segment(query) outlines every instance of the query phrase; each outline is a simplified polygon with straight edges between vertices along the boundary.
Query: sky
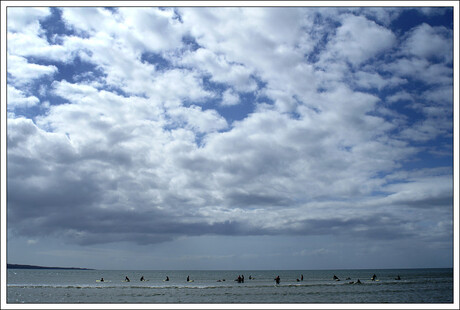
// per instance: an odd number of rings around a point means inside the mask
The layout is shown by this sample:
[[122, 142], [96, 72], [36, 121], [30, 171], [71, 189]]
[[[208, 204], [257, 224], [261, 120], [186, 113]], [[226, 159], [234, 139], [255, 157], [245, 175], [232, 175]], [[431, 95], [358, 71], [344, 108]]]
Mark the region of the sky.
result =
[[265, 7], [8, 7], [6, 12], [7, 102], [5, 109], [7, 120], [7, 263], [112, 269], [320, 269], [453, 267], [453, 118], [453, 39], [454, 23], [452, 7], [423, 7], [408, 6], [400, 7]]

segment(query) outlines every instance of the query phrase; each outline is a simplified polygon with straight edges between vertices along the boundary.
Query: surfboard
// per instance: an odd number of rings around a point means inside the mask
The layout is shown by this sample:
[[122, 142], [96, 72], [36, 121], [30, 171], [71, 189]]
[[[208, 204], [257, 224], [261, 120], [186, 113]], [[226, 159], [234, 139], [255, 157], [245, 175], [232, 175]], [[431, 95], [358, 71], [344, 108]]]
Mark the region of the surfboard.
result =
[[194, 280], [188, 280], [190, 281], [186, 281], [189, 282], [194, 282]]
[[110, 281], [105, 281], [107, 280], [102, 281], [100, 280], [96, 280], [96, 282], [100, 282], [103, 283], [108, 282], [112, 282]]

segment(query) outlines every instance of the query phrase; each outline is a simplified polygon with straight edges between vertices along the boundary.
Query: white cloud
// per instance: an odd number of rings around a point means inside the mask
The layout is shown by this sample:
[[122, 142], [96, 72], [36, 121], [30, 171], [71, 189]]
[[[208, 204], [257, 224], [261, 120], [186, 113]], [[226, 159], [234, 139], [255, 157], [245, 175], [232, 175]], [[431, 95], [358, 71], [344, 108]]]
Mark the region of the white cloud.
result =
[[40, 101], [37, 97], [33, 96], [28, 96], [22, 91], [12, 86], [8, 85], [7, 102], [7, 106], [8, 110], [13, 110], [16, 108], [22, 108], [31, 107], [37, 105]]
[[386, 78], [382, 77], [380, 74], [373, 72], [359, 71], [354, 74], [352, 81], [355, 85], [361, 88], [369, 89], [376, 88], [380, 91], [386, 87], [395, 87], [407, 83], [407, 80], [400, 78], [396, 77]]
[[203, 88], [203, 83], [201, 77], [196, 72], [182, 69], [172, 69], [157, 77], [151, 84], [150, 87], [146, 86], [147, 92], [150, 96], [160, 98], [163, 100], [174, 100], [178, 99], [183, 100], [185, 99], [193, 101], [198, 101], [213, 97], [213, 93]]
[[195, 129], [199, 132], [207, 133], [228, 128], [227, 127], [227, 123], [225, 119], [221, 116], [214, 110], [205, 110], [203, 111], [201, 107], [195, 106], [191, 106], [187, 108], [183, 107], [168, 110], [168, 115], [178, 119], [180, 121], [185, 121], [186, 124], [190, 125], [192, 129]]
[[88, 32], [92, 33], [101, 30], [106, 30], [109, 34], [117, 29], [112, 28], [118, 23], [112, 18], [112, 13], [104, 8], [94, 7], [77, 7], [67, 8], [65, 7], [61, 9], [62, 15], [63, 20], [69, 28], [73, 28], [77, 31], [84, 32]]
[[223, 93], [222, 98], [222, 105], [225, 106], [231, 106], [236, 105], [240, 103], [240, 98], [238, 94], [231, 89], [228, 89]]
[[39, 65], [34, 63], [30, 63], [23, 57], [12, 55], [8, 55], [8, 68], [7, 72], [11, 75], [11, 83], [15, 85], [24, 85], [42, 77], [51, 75], [55, 74], [58, 70], [56, 66], [50, 65], [51, 66]]
[[347, 15], [341, 19], [342, 24], [337, 30], [336, 34], [328, 44], [328, 50], [323, 58], [330, 60], [343, 58], [350, 62], [352, 65], [357, 66], [365, 62], [369, 59], [393, 47], [396, 42], [396, 36], [388, 29], [378, 25], [374, 22], [369, 20], [361, 16]]
[[[225, 8], [213, 9], [205, 8], [198, 10], [184, 8], [179, 10], [185, 25], [190, 27], [190, 31], [202, 48], [195, 56], [201, 55], [212, 59], [213, 66], [211, 72], [224, 69], [226, 64], [232, 64], [231, 70], [238, 68], [245, 75], [251, 74], [267, 83], [267, 88], [276, 90], [287, 89], [292, 93], [304, 95], [316, 87], [317, 81], [314, 76], [312, 66], [303, 62], [305, 54], [313, 49], [315, 42], [309, 35], [308, 27], [312, 26], [311, 12], [307, 10], [283, 9], [279, 11], [275, 9], [251, 8], [244, 9], [236, 8]], [[239, 80], [244, 83], [245, 79], [233, 79], [239, 76], [238, 72], [230, 71], [229, 78], [217, 71], [221, 77], [220, 80], [228, 83], [238, 91], [245, 91], [235, 81]], [[277, 25], [273, 24], [274, 15], [276, 15]]]
[[384, 68], [400, 77], [410, 77], [428, 84], [439, 85], [452, 83], [452, 68], [446, 66], [442, 64], [432, 63], [425, 59], [415, 58], [407, 59], [409, 58], [400, 58], [394, 62], [383, 66]]
[[143, 45], [145, 49], [152, 51], [159, 51], [173, 49], [182, 46], [182, 37], [184, 34], [183, 26], [175, 16], [174, 8], [157, 9], [159, 8], [145, 8], [141, 10], [130, 8], [120, 8], [118, 11], [122, 19], [120, 23], [127, 27], [123, 37], [127, 42], [132, 35], [139, 43]]
[[[163, 11], [154, 8], [146, 10], [136, 10], [132, 8], [121, 8], [114, 12], [97, 8], [82, 8], [78, 10], [65, 9], [63, 14], [68, 24], [88, 32], [85, 37], [67, 37], [63, 39], [63, 45], [72, 51], [76, 51], [83, 60], [91, 63], [102, 70], [106, 76], [104, 80], [107, 84], [121, 89], [129, 94], [147, 96], [160, 101], [174, 102], [188, 98], [195, 102], [214, 95], [203, 89], [201, 78], [197, 71], [177, 68], [167, 68], [164, 72], [160, 71], [153, 65], [141, 60], [143, 54], [150, 52], [163, 52], [167, 54], [169, 49], [174, 49], [182, 47], [182, 32], [180, 23], [174, 18], [174, 12], [170, 10]], [[102, 20], [96, 24], [92, 22], [82, 27], [79, 21], [80, 16], [85, 14], [86, 10], [88, 10]], [[149, 24], [153, 23], [150, 28], [140, 21], [148, 21]]]
[[256, 89], [257, 85], [251, 76], [252, 71], [242, 64], [229, 63], [225, 56], [214, 54], [211, 50], [201, 48], [193, 52], [190, 52], [179, 58], [178, 62], [193, 68], [197, 68], [204, 71], [204, 74], [208, 74], [211, 76], [211, 80], [215, 82], [228, 84], [239, 91], [253, 91]]
[[450, 31], [443, 27], [433, 27], [425, 23], [424, 23], [412, 29], [401, 48], [403, 52], [409, 55], [413, 55], [424, 58], [428, 58], [432, 57], [438, 59], [448, 62], [452, 60], [452, 35]]
[[61, 45], [50, 45], [47, 40], [44, 32], [40, 25], [39, 21], [49, 16], [51, 12], [49, 8], [40, 8], [26, 7], [22, 8], [16, 7], [8, 9], [8, 16], [12, 16], [8, 20], [7, 30], [8, 32], [8, 46], [7, 50], [9, 55], [14, 55], [27, 57], [32, 56], [45, 59], [51, 59], [59, 61], [68, 61], [71, 59], [71, 55], [67, 49]]
[[142, 50], [159, 51], [178, 47], [182, 45], [181, 39], [183, 35], [180, 22], [174, 18], [175, 14], [173, 9], [145, 8], [139, 9], [127, 7], [122, 7], [112, 11], [102, 8], [62, 8], [63, 18], [68, 26], [91, 36], [101, 36], [102, 33], [106, 34], [113, 39], [125, 42], [129, 48], [142, 53]]
[[25, 8], [17, 7], [8, 7], [7, 12], [7, 25], [8, 31], [15, 32], [20, 32], [29, 31], [35, 33], [40, 29], [39, 21], [47, 17], [51, 14], [50, 9], [46, 7], [29, 7]]

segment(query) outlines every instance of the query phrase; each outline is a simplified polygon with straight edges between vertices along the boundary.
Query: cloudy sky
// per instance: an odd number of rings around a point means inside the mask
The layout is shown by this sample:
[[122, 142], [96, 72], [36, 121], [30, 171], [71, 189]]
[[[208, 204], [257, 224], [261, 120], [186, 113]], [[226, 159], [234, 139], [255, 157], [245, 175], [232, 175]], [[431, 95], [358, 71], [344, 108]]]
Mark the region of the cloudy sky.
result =
[[453, 258], [453, 8], [396, 7], [8, 7], [7, 14], [7, 259], [10, 263], [114, 269], [294, 269], [452, 267]]

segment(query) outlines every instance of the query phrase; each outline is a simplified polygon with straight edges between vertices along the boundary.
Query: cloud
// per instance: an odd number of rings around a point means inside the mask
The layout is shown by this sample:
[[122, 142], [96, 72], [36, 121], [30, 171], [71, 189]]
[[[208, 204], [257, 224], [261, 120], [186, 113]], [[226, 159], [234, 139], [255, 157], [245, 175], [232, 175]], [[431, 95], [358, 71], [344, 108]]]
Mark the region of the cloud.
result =
[[432, 57], [438, 59], [448, 62], [452, 61], [452, 32], [443, 27], [433, 27], [425, 23], [424, 23], [412, 29], [402, 47], [402, 49], [408, 54], [423, 58], [428, 58]]
[[[202, 66], [210, 72], [217, 73], [218, 81], [227, 83], [237, 91], [248, 91], [242, 87], [246, 82], [250, 87], [254, 87], [254, 83], [244, 77], [250, 74], [265, 82], [267, 90], [280, 90], [289, 91], [291, 97], [293, 93], [303, 96], [310, 94], [317, 84], [317, 78], [313, 73], [313, 67], [303, 61], [304, 54], [314, 48], [315, 41], [306, 29], [312, 25], [311, 13], [307, 10], [284, 9], [278, 10], [273, 9], [253, 8], [242, 9], [238, 8], [231, 8], [213, 9], [205, 8], [198, 10], [183, 8], [179, 9], [184, 25], [191, 25], [190, 32], [196, 39], [201, 48], [192, 55], [196, 58], [200, 56], [200, 61], [212, 59], [212, 67]], [[231, 65], [225, 77], [221, 72], [227, 64]], [[273, 26], [274, 15], [279, 22], [277, 26]], [[279, 102], [279, 106], [284, 106], [284, 102]]]
[[387, 186], [385, 190], [395, 193], [388, 195], [387, 200], [401, 204], [407, 205], [416, 208], [430, 208], [431, 210], [439, 208], [443, 208], [447, 211], [452, 207], [453, 194], [451, 186], [452, 184], [452, 180], [450, 175], [442, 175], [438, 176], [429, 176], [414, 178], [404, 183], [395, 184]]
[[254, 73], [245, 66], [237, 63], [231, 63], [222, 55], [218, 56], [208, 49], [201, 48], [193, 52], [189, 52], [180, 59], [179, 63], [202, 70], [204, 75], [210, 75], [213, 82], [228, 84], [233, 87], [238, 91], [248, 92], [256, 89], [257, 85], [255, 80], [250, 76]]
[[33, 96], [27, 96], [23, 91], [19, 90], [12, 86], [8, 85], [7, 92], [8, 99], [7, 106], [8, 110], [13, 110], [17, 108], [22, 108], [31, 107], [37, 105], [40, 101], [37, 97]]
[[400, 59], [389, 67], [389, 69], [402, 76], [408, 76], [412, 78], [417, 79], [426, 83], [441, 84], [450, 84], [452, 80], [452, 69], [441, 64], [433, 64], [425, 60], [417, 59]]
[[354, 75], [352, 79], [356, 86], [357, 87], [367, 89], [371, 89], [375, 88], [381, 90], [387, 87], [397, 87], [403, 84], [407, 83], [407, 80], [397, 77], [385, 78], [381, 75], [375, 72], [358, 71]]
[[378, 25], [362, 16], [346, 15], [341, 20], [341, 25], [337, 30], [335, 35], [328, 44], [328, 50], [324, 57], [331, 59], [343, 58], [355, 66], [359, 65], [365, 62], [369, 59], [393, 47], [396, 42], [396, 36], [388, 29]]
[[49, 44], [45, 34], [40, 25], [40, 21], [50, 16], [51, 12], [48, 8], [22, 8], [18, 7], [12, 8], [8, 8], [8, 41], [7, 50], [9, 55], [13, 55], [27, 57], [33, 56], [41, 59], [62, 61], [66, 62], [70, 60], [72, 56], [64, 45], [56, 44]]
[[185, 121], [186, 125], [191, 126], [191, 128], [203, 133], [212, 132], [218, 130], [227, 129], [227, 123], [225, 119], [218, 113], [214, 110], [203, 110], [199, 107], [195, 106], [191, 106], [187, 108], [183, 107], [175, 109], [170, 109], [168, 112], [169, 115], [181, 122]]
[[[127, 241], [145, 245], [171, 241], [183, 236], [225, 235], [234, 236], [338, 236], [378, 241], [427, 238], [422, 227], [445, 239], [450, 215], [448, 208], [452, 190], [448, 172], [421, 176], [403, 175], [409, 161], [426, 154], [427, 145], [438, 148], [438, 138], [452, 134], [451, 116], [452, 72], [448, 57], [435, 57], [444, 47], [430, 47], [419, 42], [423, 37], [445, 45], [452, 39], [446, 29], [422, 24], [401, 35], [390, 27], [400, 11], [374, 9], [358, 11], [303, 8], [216, 8], [136, 9], [62, 8], [62, 21], [67, 27], [53, 46], [46, 39], [39, 21], [49, 16], [38, 12], [29, 21], [18, 17], [13, 25], [32, 24], [30, 33], [11, 25], [8, 41], [9, 64], [8, 111], [37, 106], [41, 100], [48, 103], [25, 117], [8, 116], [8, 222], [13, 231], [30, 237], [38, 235], [58, 236], [82, 245]], [[235, 108], [241, 108], [242, 117], [235, 122], [229, 116]], [[442, 161], [421, 164], [443, 166]], [[47, 77], [60, 77], [49, 85]]]
[[40, 27], [39, 22], [47, 17], [51, 14], [50, 9], [45, 7], [31, 7], [26, 9], [18, 8], [12, 8], [10, 7], [7, 11], [7, 27], [9, 31], [14, 32], [21, 32], [25, 30], [29, 30], [33, 32], [38, 31]]
[[[54, 133], [48, 133], [31, 122], [23, 120], [9, 123], [9, 131], [22, 134], [11, 137], [9, 152], [10, 163], [8, 174], [12, 188], [9, 192], [12, 220], [39, 218], [34, 225], [23, 226], [23, 233], [30, 234], [38, 226], [45, 232], [61, 231], [75, 242], [84, 244], [122, 240], [137, 240], [142, 243], [166, 241], [180, 234], [239, 234], [308, 233], [324, 233], [319, 223], [304, 221], [299, 209], [286, 212], [298, 198], [304, 202], [321, 197], [351, 197], [359, 193], [369, 193], [373, 186], [368, 182], [369, 189], [361, 187], [370, 175], [372, 166], [382, 169], [384, 161], [377, 157], [369, 157], [366, 152], [379, 153], [383, 156], [399, 156], [394, 144], [387, 147], [374, 142], [379, 151], [356, 147], [356, 156], [337, 148], [334, 143], [317, 145], [317, 138], [328, 134], [325, 128], [315, 130], [317, 123], [308, 124], [300, 120], [294, 122], [287, 116], [274, 111], [254, 114], [243, 121], [230, 131], [210, 134], [200, 149], [195, 143], [194, 126], [205, 131], [216, 129], [216, 112], [193, 107], [168, 110], [168, 114], [178, 120], [184, 118], [193, 128], [177, 128], [168, 133], [159, 127], [166, 119], [146, 121], [140, 112], [150, 104], [148, 100], [137, 98], [138, 102], [97, 90], [92, 87], [61, 82], [54, 85], [55, 92], [70, 100], [69, 104], [50, 107], [50, 112], [37, 123], [43, 128], [53, 128]], [[351, 174], [356, 164], [363, 167], [363, 175]], [[40, 207], [15, 209], [15, 206], [32, 206], [32, 201], [40, 201]], [[53, 168], [44, 174], [38, 159]], [[91, 219], [80, 216], [80, 222], [73, 219], [80, 213], [91, 214]], [[15, 188], [25, 190], [28, 195], [19, 195]], [[120, 225], [128, 225], [125, 230], [115, 232]], [[33, 146], [19, 141], [35, 141]], [[42, 211], [53, 216], [41, 217]], [[25, 173], [27, 182], [19, 181]], [[345, 224], [338, 220], [337, 227]], [[321, 154], [330, 154], [326, 159]], [[332, 222], [323, 222], [325, 227]], [[282, 213], [290, 215], [284, 219]], [[247, 221], [255, 217], [260, 220]], [[389, 167], [393, 165], [390, 158]]]
[[212, 92], [204, 89], [202, 80], [199, 74], [192, 70], [176, 69], [172, 69], [159, 76], [152, 84], [149, 90], [149, 94], [159, 97], [162, 100], [181, 100], [200, 101], [215, 96]]
[[385, 70], [392, 72], [398, 76], [411, 78], [426, 83], [434, 85], [452, 85], [452, 68], [451, 64], [452, 58], [452, 35], [451, 31], [444, 27], [433, 27], [423, 23], [414, 28], [405, 36], [397, 54], [400, 56], [394, 62], [386, 64], [382, 66]]
[[236, 93], [231, 89], [227, 89], [223, 94], [222, 99], [222, 105], [225, 106], [231, 106], [239, 104], [241, 102], [240, 99], [239, 95]]
[[12, 55], [8, 55], [8, 68], [7, 72], [11, 75], [10, 83], [19, 86], [27, 84], [32, 82], [36, 79], [48, 76], [53, 75], [58, 71], [57, 67], [53, 65], [47, 66], [33, 63], [29, 63], [26, 58], [18, 56]]

